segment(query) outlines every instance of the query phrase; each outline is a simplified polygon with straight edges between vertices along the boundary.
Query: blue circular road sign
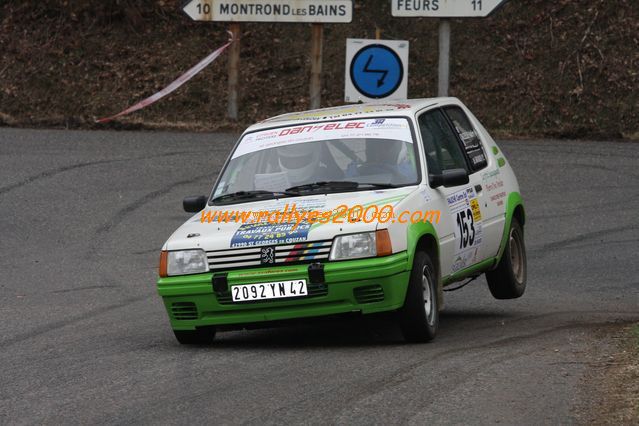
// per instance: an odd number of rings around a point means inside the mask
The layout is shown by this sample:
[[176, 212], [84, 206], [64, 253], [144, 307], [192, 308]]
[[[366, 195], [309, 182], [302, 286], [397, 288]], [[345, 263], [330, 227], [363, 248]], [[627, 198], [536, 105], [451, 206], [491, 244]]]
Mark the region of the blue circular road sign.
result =
[[360, 49], [354, 56], [351, 62], [350, 69], [350, 74], [351, 80], [355, 88], [363, 95], [370, 98], [384, 98], [389, 96], [396, 91], [402, 82], [404, 71], [402, 61], [396, 52], [387, 46], [380, 44], [371, 44]]

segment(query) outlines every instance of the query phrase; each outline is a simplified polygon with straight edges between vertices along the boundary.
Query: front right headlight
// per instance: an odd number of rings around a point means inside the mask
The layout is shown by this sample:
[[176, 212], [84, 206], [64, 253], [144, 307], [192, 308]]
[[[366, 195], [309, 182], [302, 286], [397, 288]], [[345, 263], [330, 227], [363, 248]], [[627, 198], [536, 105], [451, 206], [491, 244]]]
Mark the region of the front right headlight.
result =
[[334, 240], [329, 258], [329, 260], [336, 260], [353, 259], [370, 257], [374, 257], [377, 255], [376, 244], [376, 236], [375, 232], [364, 232], [366, 233], [361, 233], [337, 236]]
[[372, 232], [367, 232], [335, 236], [330, 253], [329, 260], [338, 260], [355, 259], [385, 256], [392, 254], [392, 247], [389, 232], [386, 228]]
[[209, 272], [208, 261], [205, 251], [200, 249], [195, 249], [193, 250], [188, 250], [170, 251], [167, 253], [166, 268], [166, 272], [168, 276], [184, 275]]

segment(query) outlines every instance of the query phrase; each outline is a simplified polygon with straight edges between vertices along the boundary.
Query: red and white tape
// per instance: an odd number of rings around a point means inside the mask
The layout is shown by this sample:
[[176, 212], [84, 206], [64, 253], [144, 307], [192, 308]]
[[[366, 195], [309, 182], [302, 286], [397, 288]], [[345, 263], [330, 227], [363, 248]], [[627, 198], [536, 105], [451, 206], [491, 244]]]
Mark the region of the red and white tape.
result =
[[228, 42], [213, 52], [187, 71], [177, 79], [160, 91], [130, 107], [112, 116], [95, 120], [99, 123], [107, 123], [117, 118], [141, 109], [154, 103], [177, 89], [213, 62], [235, 40], [233, 34], [230, 32], [231, 37]]

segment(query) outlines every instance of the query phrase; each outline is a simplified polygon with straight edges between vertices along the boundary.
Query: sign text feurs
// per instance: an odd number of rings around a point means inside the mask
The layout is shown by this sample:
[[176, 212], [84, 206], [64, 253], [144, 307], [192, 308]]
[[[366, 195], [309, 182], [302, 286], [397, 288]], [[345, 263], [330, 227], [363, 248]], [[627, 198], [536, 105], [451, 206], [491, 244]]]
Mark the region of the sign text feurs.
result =
[[442, 18], [451, 17], [486, 17], [508, 0], [392, 0], [392, 15], [396, 17], [437, 17]]

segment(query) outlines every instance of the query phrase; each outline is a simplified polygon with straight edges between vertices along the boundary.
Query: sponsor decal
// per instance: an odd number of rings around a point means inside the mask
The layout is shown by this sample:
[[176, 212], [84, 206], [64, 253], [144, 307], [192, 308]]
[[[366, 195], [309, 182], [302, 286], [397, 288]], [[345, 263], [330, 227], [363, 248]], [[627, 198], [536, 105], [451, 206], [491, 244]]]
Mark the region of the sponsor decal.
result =
[[251, 271], [245, 271], [237, 273], [237, 277], [243, 277], [259, 275], [278, 274], [294, 272], [300, 272], [299, 268], [272, 268], [268, 269], [262, 269]]
[[498, 206], [502, 206], [504, 202], [504, 200], [506, 196], [506, 192], [504, 191], [503, 191], [499, 193], [491, 196], [490, 199], [491, 202], [495, 202], [497, 205]]
[[[502, 206], [504, 202], [503, 198], [506, 196], [506, 192], [503, 191], [504, 187], [504, 181], [500, 177], [500, 168], [492, 171], [483, 173], [482, 176], [482, 180], [486, 191], [490, 196], [490, 202], [494, 203], [498, 206]], [[495, 194], [496, 191], [500, 191], [499, 193]]]
[[482, 178], [483, 182], [485, 182], [501, 174], [499, 169], [496, 169], [494, 170], [482, 173]]
[[230, 247], [233, 248], [285, 244], [291, 244], [307, 240], [311, 224], [303, 222], [298, 224], [294, 223], [271, 224], [269, 223], [259, 222], [257, 223], [248, 223], [242, 224], [232, 237]]
[[356, 106], [348, 106], [333, 108], [327, 111], [313, 111], [302, 113], [285, 114], [281, 116], [265, 120], [265, 122], [270, 122], [294, 120], [299, 121], [315, 121], [327, 119], [335, 119], [351, 117], [364, 113], [378, 113], [408, 109], [410, 108], [410, 105], [400, 103], [394, 104], [380, 104], [364, 106], [354, 105]]
[[504, 182], [500, 179], [497, 180], [493, 182], [489, 183], [488, 182], [485, 186], [487, 192], [493, 192], [500, 189], [504, 186]]
[[477, 257], [479, 248], [475, 248], [474, 250], [471, 250], [464, 253], [458, 254], [451, 268], [451, 272], [454, 273], [459, 271], [471, 265], [476, 262]]
[[455, 253], [456, 259], [452, 267], [453, 272], [467, 267], [476, 262], [479, 249], [482, 243], [482, 219], [481, 208], [474, 188], [470, 187], [447, 196], [447, 202], [455, 229]]
[[282, 147], [295, 144], [334, 139], [357, 138], [371, 138], [397, 140], [413, 143], [411, 131], [407, 120], [403, 118], [388, 118], [383, 120], [377, 119], [369, 119], [345, 121], [337, 121], [318, 124], [306, 124], [277, 129], [254, 132], [245, 135], [232, 155], [233, 159], [249, 153], [276, 147]]

